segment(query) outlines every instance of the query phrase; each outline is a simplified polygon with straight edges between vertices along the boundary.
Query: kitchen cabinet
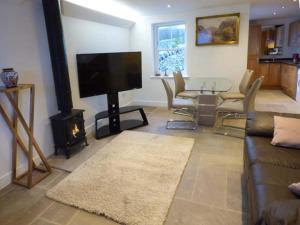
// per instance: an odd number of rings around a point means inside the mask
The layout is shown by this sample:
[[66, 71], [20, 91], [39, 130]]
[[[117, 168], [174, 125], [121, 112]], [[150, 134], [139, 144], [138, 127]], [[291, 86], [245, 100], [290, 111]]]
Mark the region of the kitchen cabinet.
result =
[[297, 91], [298, 73], [298, 68], [295, 66], [283, 64], [281, 66], [281, 87], [284, 92], [289, 96], [296, 100], [297, 96]]
[[250, 69], [254, 71], [253, 77], [251, 81], [252, 82], [259, 76], [260, 72], [260, 67], [259, 60], [261, 53], [261, 34], [262, 30], [261, 29], [261, 25], [250, 25], [249, 32], [248, 54], [248, 59], [247, 68]]
[[260, 64], [259, 65], [259, 74], [260, 76], [264, 76], [264, 79], [262, 84], [262, 88], [265, 89], [280, 89], [281, 81], [281, 64], [279, 63], [262, 63]]
[[289, 37], [289, 46], [291, 47], [295, 47], [299, 48], [300, 46], [300, 21], [295, 21], [297, 22], [294, 22], [290, 24]]
[[264, 87], [268, 86], [269, 76], [269, 70], [270, 66], [269, 63], [263, 63], [265, 64], [260, 64], [260, 76], [264, 76], [264, 81], [263, 79], [262, 87]]
[[279, 88], [281, 84], [281, 64], [277, 63], [271, 63], [269, 68], [268, 79], [268, 84], [270, 87], [274, 87], [274, 88], [278, 87]]
[[280, 48], [284, 47], [285, 30], [285, 29], [284, 25], [281, 26], [277, 26], [276, 29], [276, 40], [275, 47], [282, 47]]
[[254, 55], [259, 57], [261, 53], [261, 36], [262, 32], [261, 25], [250, 25], [249, 32], [249, 38], [248, 51], [248, 55], [252, 56]]

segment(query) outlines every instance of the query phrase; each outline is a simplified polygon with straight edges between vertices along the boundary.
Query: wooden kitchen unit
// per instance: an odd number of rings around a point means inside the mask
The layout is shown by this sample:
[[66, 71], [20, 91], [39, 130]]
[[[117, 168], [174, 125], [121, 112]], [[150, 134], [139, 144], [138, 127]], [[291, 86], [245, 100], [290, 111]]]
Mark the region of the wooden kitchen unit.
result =
[[260, 69], [259, 61], [261, 53], [261, 26], [259, 25], [250, 25], [249, 32], [248, 54], [248, 61], [247, 65], [248, 69], [250, 69], [254, 71], [252, 82], [257, 78], [260, 76]]
[[[299, 80], [300, 72], [300, 63], [293, 63], [292, 58], [282, 58], [271, 56], [266, 57], [265, 52], [263, 48], [265, 45], [263, 37], [263, 29], [261, 25], [255, 24], [250, 25], [249, 35], [248, 58], [247, 68], [254, 71], [252, 82], [258, 78], [264, 75], [264, 79], [261, 89], [275, 89], [282, 90], [286, 94], [292, 98], [296, 100], [300, 100], [300, 84]], [[299, 31], [300, 33], [300, 20], [291, 24], [290, 35], [290, 46], [294, 46], [300, 44], [296, 41], [299, 40], [293, 36]]]
[[[260, 76], [264, 76], [264, 80], [261, 88], [264, 89], [279, 89], [292, 98], [296, 100], [298, 95], [299, 89], [298, 85], [300, 85], [299, 80], [299, 74], [298, 70], [300, 70], [298, 65], [289, 64], [282, 62], [278, 61], [273, 63], [263, 62], [257, 64], [258, 70], [256, 70], [260, 72], [256, 75], [254, 79], [258, 78]], [[252, 68], [247, 67], [250, 69]]]
[[255, 78], [259, 77], [260, 76], [264, 76], [264, 80], [262, 86], [263, 89], [281, 89], [281, 64], [279, 63], [259, 63], [258, 65], [259, 69], [259, 73]]
[[299, 36], [300, 30], [300, 20], [298, 21], [296, 21], [290, 24], [289, 35], [289, 45], [290, 47], [294, 47], [299, 48], [300, 44], [300, 40]]
[[281, 64], [281, 88], [285, 94], [286, 93], [289, 96], [296, 100], [297, 100], [298, 84], [298, 67], [293, 65]]

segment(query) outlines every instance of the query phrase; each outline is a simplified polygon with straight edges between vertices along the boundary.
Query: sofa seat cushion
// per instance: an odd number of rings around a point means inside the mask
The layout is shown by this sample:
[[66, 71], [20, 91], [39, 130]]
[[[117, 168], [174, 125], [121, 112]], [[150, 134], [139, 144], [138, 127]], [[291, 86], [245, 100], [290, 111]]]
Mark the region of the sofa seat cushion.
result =
[[269, 184], [254, 184], [252, 188], [253, 188], [252, 194], [251, 198], [253, 202], [252, 207], [252, 212], [256, 222], [261, 218], [262, 218], [266, 210], [273, 202], [278, 201], [278, 202], [297, 199], [297, 198], [293, 193], [289, 191], [287, 187]]
[[272, 164], [256, 163], [251, 166], [249, 170], [250, 175], [248, 183], [249, 192], [251, 200], [251, 210], [254, 221], [256, 222], [261, 219], [271, 203], [278, 201], [282, 201], [298, 199], [298, 197], [289, 190], [288, 187], [290, 184], [296, 181], [300, 181], [300, 169], [294, 169], [272, 165]]
[[300, 200], [285, 200], [287, 201], [278, 202], [274, 202], [269, 206], [264, 215], [263, 218], [264, 223], [270, 225], [277, 225], [281, 224], [290, 225], [299, 225], [300, 223]]
[[279, 147], [271, 145], [271, 138], [258, 137], [252, 136], [247, 136], [245, 140], [245, 150], [246, 150], [248, 167], [256, 163], [261, 163], [272, 164], [272, 165], [284, 167], [296, 169], [300, 169], [300, 150], [287, 148], [283, 147]]

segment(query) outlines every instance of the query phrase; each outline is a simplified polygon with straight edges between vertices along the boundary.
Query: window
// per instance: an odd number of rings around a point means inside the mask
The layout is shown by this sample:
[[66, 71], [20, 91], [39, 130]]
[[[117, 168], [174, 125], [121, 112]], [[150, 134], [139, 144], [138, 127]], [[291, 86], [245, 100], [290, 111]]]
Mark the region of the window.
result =
[[186, 31], [185, 24], [181, 23], [170, 23], [168, 24], [159, 24], [154, 26], [154, 40], [155, 46], [154, 44], [155, 56], [155, 66], [156, 72], [163, 74], [165, 73], [169, 74], [178, 71], [185, 71], [185, 60], [186, 38]]

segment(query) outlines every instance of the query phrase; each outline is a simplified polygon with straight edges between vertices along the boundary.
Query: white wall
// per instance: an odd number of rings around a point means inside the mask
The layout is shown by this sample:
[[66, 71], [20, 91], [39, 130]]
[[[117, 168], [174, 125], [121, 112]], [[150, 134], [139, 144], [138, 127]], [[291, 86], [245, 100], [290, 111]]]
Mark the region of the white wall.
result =
[[275, 19], [271, 19], [261, 20], [251, 21], [251, 23], [260, 24], [264, 26], [273, 25], [284, 25], [285, 29], [285, 35], [284, 42], [283, 53], [282, 55], [274, 56], [263, 56], [263, 58], [292, 58], [292, 55], [295, 53], [299, 53], [300, 55], [300, 46], [299, 48], [291, 47], [288, 46], [289, 38], [289, 26], [292, 22], [300, 20], [300, 17], [295, 17], [291, 18]]
[[[146, 104], [161, 104], [165, 102], [165, 94], [160, 81], [149, 79], [154, 73], [152, 30], [152, 24], [156, 23], [180, 20], [184, 20], [187, 25], [187, 67], [189, 76], [220, 76], [230, 78], [237, 85], [246, 66], [248, 38], [249, 5], [240, 5], [222, 8], [204, 9], [186, 13], [163, 16], [142, 18], [131, 30], [82, 20], [63, 16], [63, 23], [66, 49], [68, 60], [74, 107], [86, 110], [85, 117], [87, 126], [92, 128], [95, 113], [106, 109], [106, 97], [102, 96], [80, 99], [78, 85], [76, 59], [76, 53], [110, 52], [129, 51], [143, 51], [143, 89], [135, 91], [134, 101]], [[0, 25], [2, 29], [0, 43], [0, 68], [13, 67], [20, 75], [20, 83], [36, 83], [36, 91], [35, 136], [46, 156], [52, 155], [54, 149], [49, 117], [57, 113], [57, 108], [48, 45], [41, 0], [22, 1], [18, 0], [0, 1]], [[239, 45], [225, 46], [195, 47], [195, 17], [228, 13], [241, 12], [241, 24], [240, 41]], [[11, 134], [1, 116], [0, 118], [0, 189], [10, 183], [11, 171]], [[120, 93], [120, 101], [121, 105], [129, 104], [133, 98], [133, 91]], [[28, 100], [25, 93], [19, 101], [22, 108], [28, 107]], [[0, 102], [7, 105], [5, 98], [1, 95]]]
[[[147, 105], [164, 105], [166, 102], [166, 96], [160, 80], [149, 78], [155, 74], [154, 63], [152, 25], [157, 23], [177, 21], [185, 21], [187, 28], [187, 67], [188, 75], [192, 77], [226, 77], [232, 80], [234, 84], [234, 89], [236, 89], [247, 64], [248, 39], [249, 23], [249, 5], [237, 5], [227, 7], [211, 8], [201, 9], [189, 12], [162, 16], [148, 17], [142, 19], [132, 28], [131, 39], [131, 46], [132, 50], [141, 50], [143, 53], [143, 89], [135, 91], [134, 102]], [[200, 47], [195, 47], [195, 18], [201, 16], [205, 16], [232, 13], [241, 12], [240, 38], [239, 45], [210, 46]]]
[[[53, 145], [49, 117], [57, 113], [57, 109], [52, 72], [45, 26], [44, 22], [41, 2], [39, 0], [23, 1], [11, 0], [13, 1], [0, 1], [0, 25], [1, 29], [0, 42], [0, 69], [10, 67], [12, 67], [19, 72], [20, 79], [20, 83], [34, 83], [36, 86], [35, 122], [34, 131], [37, 141], [47, 156], [53, 153]], [[11, 178], [11, 144], [12, 140], [10, 132], [1, 115], [0, 117], [0, 189], [9, 183]], [[22, 91], [20, 102], [21, 107], [27, 116], [29, 101], [28, 94]], [[0, 95], [0, 103], [8, 106], [5, 96]]]
[[[86, 127], [92, 128], [94, 124], [94, 117], [96, 113], [107, 109], [107, 104], [106, 95], [94, 97], [80, 99], [79, 94], [76, 58], [76, 54], [85, 53], [119, 52], [130, 50], [130, 30], [126, 28], [122, 28], [88, 21], [69, 17], [63, 16], [63, 26], [65, 39], [65, 43], [68, 61], [74, 108], [78, 108], [87, 110], [84, 114], [86, 122]], [[126, 105], [131, 103], [132, 99], [132, 91], [119, 93], [120, 105]]]
[[[35, 123], [35, 136], [46, 156], [53, 154], [54, 147], [49, 117], [58, 113], [50, 58], [41, 0], [32, 0], [28, 1], [14, 0], [0, 1], [0, 25], [1, 29], [0, 42], [0, 69], [9, 67], [13, 67], [20, 74], [20, 83], [34, 83], [36, 86]], [[130, 51], [130, 30], [128, 29], [105, 25], [67, 17], [62, 17], [65, 37], [65, 42], [68, 60], [74, 108], [86, 109], [85, 116], [87, 128], [92, 128], [95, 113], [106, 109], [106, 97], [104, 96], [80, 99], [79, 94], [76, 65], [76, 53]], [[0, 189], [9, 184], [11, 179], [11, 145], [12, 139], [10, 131], [0, 115]], [[129, 104], [132, 100], [132, 92], [124, 92], [120, 94], [120, 104], [123, 105]], [[23, 94], [21, 95], [20, 104], [26, 112], [29, 102], [27, 93]], [[1, 104], [8, 105], [3, 95], [1, 95], [0, 100]], [[24, 169], [24, 160], [21, 159], [19, 163], [20, 169]], [[28, 115], [27, 111], [24, 115]]]

